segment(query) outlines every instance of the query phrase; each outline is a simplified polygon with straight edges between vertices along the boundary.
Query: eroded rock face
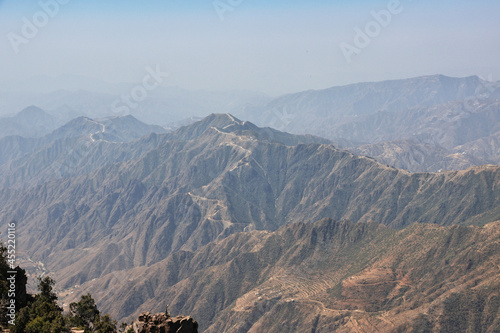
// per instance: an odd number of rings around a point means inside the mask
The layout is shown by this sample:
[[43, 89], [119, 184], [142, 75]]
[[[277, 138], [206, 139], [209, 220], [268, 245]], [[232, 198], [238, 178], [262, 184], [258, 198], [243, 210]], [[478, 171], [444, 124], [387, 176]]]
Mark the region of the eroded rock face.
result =
[[192, 318], [188, 316], [181, 316], [171, 317], [164, 313], [152, 314], [148, 312], [144, 312], [139, 317], [137, 321], [133, 323], [131, 327], [127, 328], [127, 330], [131, 328], [133, 329], [134, 333], [198, 333], [198, 323]]

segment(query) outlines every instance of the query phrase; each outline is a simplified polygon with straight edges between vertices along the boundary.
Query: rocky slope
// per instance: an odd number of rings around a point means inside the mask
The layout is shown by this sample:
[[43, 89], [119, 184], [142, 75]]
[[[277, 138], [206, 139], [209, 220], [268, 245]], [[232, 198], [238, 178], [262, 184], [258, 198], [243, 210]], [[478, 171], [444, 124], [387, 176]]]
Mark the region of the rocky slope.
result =
[[336, 222], [328, 218], [311, 224], [299, 223], [283, 227], [274, 232], [258, 231], [237, 234], [220, 241], [211, 243], [193, 252], [180, 251], [149, 267], [110, 274], [81, 286], [81, 292], [98, 291], [103, 306], [117, 316], [136, 316], [141, 308], [155, 308], [167, 299], [173, 312], [189, 313], [198, 320], [202, 332], [374, 332], [459, 332], [468, 330], [476, 332], [492, 332], [500, 327], [499, 289], [500, 285], [500, 222], [493, 222], [481, 228], [456, 226], [446, 227], [424, 224], [416, 224], [406, 229], [397, 231], [375, 223]]
[[492, 149], [488, 149], [488, 154], [481, 154], [479, 146], [483, 149], [487, 149], [487, 144], [481, 139], [477, 146], [471, 143], [466, 145], [457, 147], [451, 151], [435, 144], [418, 142], [420, 141], [412, 139], [408, 140], [390, 141], [373, 144], [364, 145], [347, 149], [356, 154], [373, 157], [379, 162], [401, 169], [407, 170], [411, 172], [439, 172], [445, 170], [463, 170], [475, 165], [500, 164], [500, 161]]

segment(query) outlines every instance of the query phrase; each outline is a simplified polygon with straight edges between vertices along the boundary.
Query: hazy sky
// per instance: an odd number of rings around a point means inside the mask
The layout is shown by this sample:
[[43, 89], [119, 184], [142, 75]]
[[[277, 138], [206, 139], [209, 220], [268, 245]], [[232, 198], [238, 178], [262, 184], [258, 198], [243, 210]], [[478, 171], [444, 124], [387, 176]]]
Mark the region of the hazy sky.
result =
[[[239, 89], [262, 91], [273, 95], [310, 89], [317, 89], [357, 82], [411, 77], [438, 73], [453, 76], [479, 75], [500, 81], [500, 0], [466, 1], [462, 0], [444, 1], [408, 0], [394, 1], [343, 1], [199, 0], [121, 0], [117, 1], [75, 0], [44, 0], [38, 1], [0, 0], [0, 81], [29, 78], [40, 75], [57, 76], [65, 74], [76, 74], [113, 82], [140, 82], [147, 73], [145, 68], [157, 66], [171, 75], [163, 83], [190, 89], [226, 90]], [[378, 22], [372, 12], [379, 13]]]

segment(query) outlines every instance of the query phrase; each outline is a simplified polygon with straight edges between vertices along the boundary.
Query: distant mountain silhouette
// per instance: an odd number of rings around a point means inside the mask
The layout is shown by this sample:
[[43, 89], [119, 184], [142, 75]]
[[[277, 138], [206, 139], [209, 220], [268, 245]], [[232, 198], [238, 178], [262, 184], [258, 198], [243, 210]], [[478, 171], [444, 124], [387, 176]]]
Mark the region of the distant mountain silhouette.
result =
[[35, 106], [31, 106], [24, 109], [12, 117], [0, 118], [0, 138], [14, 135], [33, 138], [42, 136], [49, 133], [60, 125], [55, 118], [43, 110]]
[[[346, 148], [352, 148], [354, 152], [366, 154], [375, 158], [382, 163], [413, 171], [436, 171], [442, 169], [462, 170], [475, 165], [500, 163], [497, 152], [490, 153], [490, 144], [500, 132], [500, 82], [489, 82], [474, 76], [463, 78], [453, 78], [440, 75], [434, 75], [409, 79], [357, 84], [320, 90], [313, 90], [282, 96], [271, 101], [265, 106], [249, 106], [239, 115], [262, 126], [272, 126], [293, 133], [308, 133], [324, 137], [339, 143]], [[462, 150], [462, 146], [473, 142], [476, 149]], [[455, 154], [463, 152], [463, 156], [457, 159]], [[361, 151], [357, 148], [362, 145]]]

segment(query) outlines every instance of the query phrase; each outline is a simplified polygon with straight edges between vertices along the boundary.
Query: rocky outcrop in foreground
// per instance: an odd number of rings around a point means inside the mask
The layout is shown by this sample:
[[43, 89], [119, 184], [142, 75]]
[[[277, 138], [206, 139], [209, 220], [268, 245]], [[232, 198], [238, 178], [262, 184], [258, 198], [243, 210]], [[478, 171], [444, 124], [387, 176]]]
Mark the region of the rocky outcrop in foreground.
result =
[[144, 311], [132, 325], [127, 328], [126, 332], [131, 328], [134, 333], [198, 333], [198, 323], [193, 318], [182, 316], [171, 317], [165, 313], [152, 314]]

